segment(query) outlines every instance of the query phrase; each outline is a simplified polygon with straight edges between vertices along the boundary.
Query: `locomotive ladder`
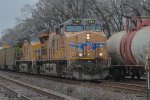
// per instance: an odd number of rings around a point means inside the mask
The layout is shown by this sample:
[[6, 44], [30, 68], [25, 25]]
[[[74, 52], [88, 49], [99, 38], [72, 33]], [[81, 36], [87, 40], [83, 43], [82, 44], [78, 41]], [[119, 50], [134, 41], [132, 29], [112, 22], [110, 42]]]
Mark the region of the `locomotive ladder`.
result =
[[36, 68], [35, 70], [36, 66], [36, 56], [33, 60], [32, 58], [32, 65], [33, 73], [36, 73]]
[[71, 63], [71, 58], [76, 54], [79, 49], [80, 48], [76, 49], [72, 55], [67, 58], [67, 69], [70, 69], [68, 71], [70, 76], [73, 76], [71, 64], [72, 62]]

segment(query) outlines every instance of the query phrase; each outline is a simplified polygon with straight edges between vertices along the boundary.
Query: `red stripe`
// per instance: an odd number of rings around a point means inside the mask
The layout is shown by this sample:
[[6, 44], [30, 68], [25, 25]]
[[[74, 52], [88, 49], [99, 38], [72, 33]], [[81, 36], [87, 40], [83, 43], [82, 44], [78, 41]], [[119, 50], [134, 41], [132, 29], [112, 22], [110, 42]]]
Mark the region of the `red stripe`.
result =
[[[132, 31], [134, 32], [131, 32], [127, 38], [128, 45], [127, 48], [127, 55], [131, 64], [134, 64], [132, 65], [136, 64], [136, 61], [131, 50], [131, 46], [133, 38], [135, 35], [137, 31]], [[129, 41], [128, 39], [129, 37]]]
[[131, 50], [131, 46], [132, 40], [134, 36], [137, 31], [133, 31], [135, 32], [126, 33], [122, 39], [120, 45], [120, 50], [121, 56], [123, 59], [125, 64], [136, 64], [136, 62], [133, 55]]

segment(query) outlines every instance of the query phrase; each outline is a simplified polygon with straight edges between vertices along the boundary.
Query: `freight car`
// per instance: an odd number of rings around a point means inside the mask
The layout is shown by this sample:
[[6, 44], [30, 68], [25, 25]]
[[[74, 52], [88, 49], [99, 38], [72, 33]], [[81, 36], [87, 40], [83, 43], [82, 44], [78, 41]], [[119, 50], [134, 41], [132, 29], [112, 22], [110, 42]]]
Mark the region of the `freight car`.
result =
[[15, 60], [16, 58], [15, 57], [16, 53], [21, 49], [17, 46], [15, 46], [13, 47], [7, 44], [6, 44], [2, 46], [0, 50], [0, 69], [8, 70], [12, 70], [12, 71], [16, 70], [16, 66], [14, 66], [15, 64]]
[[126, 75], [131, 75], [132, 79], [133, 78], [136, 76], [139, 80], [144, 71], [145, 66], [147, 51], [148, 53], [148, 48], [150, 48], [150, 19], [145, 17], [141, 18], [139, 18], [127, 19], [126, 31], [119, 32], [112, 35], [108, 41], [108, 51], [112, 59], [112, 67], [111, 74], [118, 77], [123, 77]]
[[[90, 80], [101, 79], [105, 78], [108, 74], [108, 72], [107, 68], [109, 65], [109, 58], [107, 52], [107, 38], [102, 29], [102, 23], [96, 20], [92, 19], [71, 19], [57, 27], [56, 32], [52, 33], [44, 32], [35, 36], [36, 35], [32, 35], [30, 40], [26, 40], [24, 41], [21, 47], [21, 51], [13, 53], [14, 52], [13, 50], [11, 54], [8, 55], [13, 55], [13, 63], [10, 65], [13, 65], [13, 70], [20, 72], [23, 72], [43, 75], [47, 75], [61, 77], [65, 77], [74, 78], [80, 80]], [[0, 56], [4, 56], [5, 61], [9, 61], [11, 60], [7, 60], [6, 54], [2, 53]], [[3, 66], [10, 66], [6, 64], [8, 63], [0, 63], [2, 67]], [[6, 52], [6, 49], [1, 49], [0, 51]], [[7, 68], [8, 71], [11, 68]], [[12, 50], [15, 48], [11, 48]]]

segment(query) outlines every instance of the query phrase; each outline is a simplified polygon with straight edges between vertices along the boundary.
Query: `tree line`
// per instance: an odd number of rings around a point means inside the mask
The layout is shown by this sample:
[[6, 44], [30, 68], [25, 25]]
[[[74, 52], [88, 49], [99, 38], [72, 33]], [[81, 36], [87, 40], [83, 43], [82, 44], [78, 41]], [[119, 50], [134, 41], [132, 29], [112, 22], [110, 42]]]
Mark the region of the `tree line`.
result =
[[17, 22], [17, 24], [12, 28], [10, 28], [3, 30], [3, 35], [0, 41], [7, 43], [15, 44], [17, 43], [19, 39], [28, 38], [29, 38], [31, 34], [36, 34], [44, 30], [51, 32], [49, 33], [54, 32], [56, 27], [60, 24], [66, 21], [71, 18], [91, 18], [96, 19], [102, 22], [104, 26], [104, 31], [108, 38], [114, 33], [120, 31], [125, 30], [125, 19], [127, 18], [131, 18], [137, 16], [150, 16], [150, 1], [148, 0], [40, 0], [34, 5], [24, 5], [21, 10], [23, 15], [24, 16], [20, 18], [16, 18]]

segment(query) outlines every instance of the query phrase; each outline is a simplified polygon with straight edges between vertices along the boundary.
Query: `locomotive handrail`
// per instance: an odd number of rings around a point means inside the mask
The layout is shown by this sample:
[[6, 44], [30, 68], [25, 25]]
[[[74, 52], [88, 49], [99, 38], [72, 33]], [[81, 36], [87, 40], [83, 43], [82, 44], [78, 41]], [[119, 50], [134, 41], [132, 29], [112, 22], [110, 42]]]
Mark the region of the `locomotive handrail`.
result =
[[76, 49], [73, 53], [73, 55], [69, 56], [67, 60], [68, 66], [70, 66], [70, 60], [76, 53], [79, 49], [80, 48]]
[[[32, 58], [32, 68], [35, 69], [33, 68], [35, 63], [36, 66], [36, 56], [33, 60]], [[35, 71], [32, 72], [35, 73]]]
[[68, 72], [69, 72], [69, 74], [73, 77], [72, 73], [71, 69], [72, 70], [70, 66], [71, 63], [70, 60], [76, 53], [79, 49], [80, 48], [76, 49], [72, 55], [68, 57], [67, 62], [67, 68], [70, 68]]

